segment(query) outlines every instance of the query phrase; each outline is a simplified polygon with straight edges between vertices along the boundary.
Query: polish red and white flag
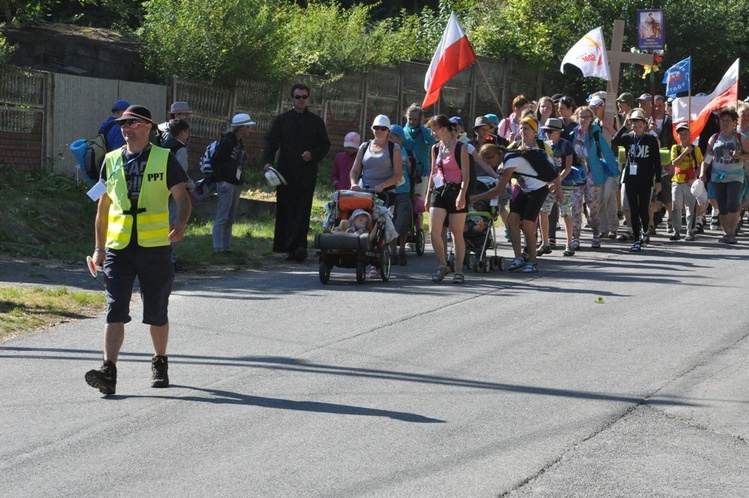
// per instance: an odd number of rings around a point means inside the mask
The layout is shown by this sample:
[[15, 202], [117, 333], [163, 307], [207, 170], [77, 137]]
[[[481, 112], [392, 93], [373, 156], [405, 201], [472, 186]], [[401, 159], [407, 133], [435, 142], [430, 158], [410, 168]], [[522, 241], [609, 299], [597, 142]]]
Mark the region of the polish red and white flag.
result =
[[675, 136], [677, 135], [675, 131], [677, 124], [684, 122], [690, 122], [690, 131], [692, 143], [697, 139], [708, 121], [711, 112], [725, 106], [736, 103], [738, 99], [739, 65], [739, 59], [737, 59], [728, 70], [720, 81], [715, 89], [711, 94], [691, 97], [691, 110], [690, 108], [690, 97], [675, 98], [672, 104], [672, 118]]
[[459, 24], [455, 13], [451, 13], [448, 23], [425, 77], [425, 87], [426, 95], [422, 103], [422, 109], [434, 104], [439, 100], [441, 88], [452, 78], [467, 68], [478, 59], [467, 37]]

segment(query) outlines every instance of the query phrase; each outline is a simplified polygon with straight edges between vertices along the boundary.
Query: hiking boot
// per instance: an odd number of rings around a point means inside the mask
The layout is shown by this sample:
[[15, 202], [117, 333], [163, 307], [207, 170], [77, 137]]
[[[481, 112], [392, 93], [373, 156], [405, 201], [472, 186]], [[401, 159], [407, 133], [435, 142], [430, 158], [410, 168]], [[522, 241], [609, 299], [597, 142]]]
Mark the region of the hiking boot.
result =
[[99, 369], [88, 371], [85, 375], [86, 382], [92, 387], [98, 389], [103, 395], [115, 395], [117, 371], [116, 366], [112, 361], [106, 360]]
[[151, 383], [151, 387], [156, 388], [164, 388], [169, 387], [168, 368], [168, 360], [167, 356], [156, 355], [152, 357], [151, 364], [152, 376]]

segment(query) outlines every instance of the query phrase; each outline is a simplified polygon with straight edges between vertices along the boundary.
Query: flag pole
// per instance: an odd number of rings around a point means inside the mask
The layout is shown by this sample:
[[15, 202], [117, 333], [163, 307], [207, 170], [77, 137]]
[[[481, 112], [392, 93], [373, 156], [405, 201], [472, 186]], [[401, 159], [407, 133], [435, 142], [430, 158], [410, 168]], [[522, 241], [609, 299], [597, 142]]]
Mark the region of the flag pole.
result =
[[689, 75], [688, 98], [688, 123], [690, 131], [690, 139], [691, 137], [691, 86], [692, 80], [691, 63], [691, 59], [690, 57], [689, 68]]
[[481, 73], [492, 96], [494, 100], [497, 105], [502, 118], [505, 118], [505, 116], [501, 105], [485, 72], [482, 66], [478, 57], [476, 59], [476, 63]]

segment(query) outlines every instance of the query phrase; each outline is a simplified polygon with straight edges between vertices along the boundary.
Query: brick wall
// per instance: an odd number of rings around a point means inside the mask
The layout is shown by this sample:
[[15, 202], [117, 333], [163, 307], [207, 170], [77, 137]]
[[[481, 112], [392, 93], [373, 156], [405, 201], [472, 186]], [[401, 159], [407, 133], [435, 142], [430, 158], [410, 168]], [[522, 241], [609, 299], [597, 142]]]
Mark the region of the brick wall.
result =
[[0, 162], [11, 165], [19, 171], [41, 171], [43, 160], [43, 125], [42, 112], [37, 112], [33, 119], [33, 126], [30, 132], [22, 132], [0, 131]]

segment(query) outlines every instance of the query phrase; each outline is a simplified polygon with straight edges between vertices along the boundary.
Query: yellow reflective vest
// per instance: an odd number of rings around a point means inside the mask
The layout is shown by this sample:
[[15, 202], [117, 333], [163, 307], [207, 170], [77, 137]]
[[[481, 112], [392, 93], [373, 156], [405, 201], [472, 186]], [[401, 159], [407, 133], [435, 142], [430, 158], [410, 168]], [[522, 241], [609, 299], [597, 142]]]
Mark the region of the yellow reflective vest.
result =
[[169, 223], [168, 201], [170, 194], [166, 181], [166, 174], [169, 150], [152, 145], [144, 172], [136, 209], [132, 209], [123, 164], [123, 148], [108, 153], [105, 157], [107, 180], [107, 192], [112, 202], [109, 209], [106, 247], [112, 249], [124, 249], [130, 243], [134, 220], [133, 211], [137, 217], [137, 235], [138, 245], [142, 247], [157, 247], [169, 245], [168, 235], [170, 230]]

